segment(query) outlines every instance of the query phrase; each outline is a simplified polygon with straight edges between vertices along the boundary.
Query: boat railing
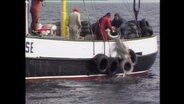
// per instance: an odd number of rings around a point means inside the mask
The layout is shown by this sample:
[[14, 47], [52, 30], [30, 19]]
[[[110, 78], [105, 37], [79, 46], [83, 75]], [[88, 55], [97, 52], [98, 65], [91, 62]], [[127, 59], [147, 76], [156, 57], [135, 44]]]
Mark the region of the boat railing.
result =
[[25, 31], [26, 29], [25, 34], [28, 35], [29, 33], [29, 28], [28, 30], [29, 26], [28, 27], [29, 20], [28, 22], [29, 18], [28, 14], [29, 12], [28, 13], [29, 9], [29, 5], [28, 7], [29, 3], [29, 0], [25, 0], [25, 15], [26, 13], [25, 20], [26, 20], [25, 23]]

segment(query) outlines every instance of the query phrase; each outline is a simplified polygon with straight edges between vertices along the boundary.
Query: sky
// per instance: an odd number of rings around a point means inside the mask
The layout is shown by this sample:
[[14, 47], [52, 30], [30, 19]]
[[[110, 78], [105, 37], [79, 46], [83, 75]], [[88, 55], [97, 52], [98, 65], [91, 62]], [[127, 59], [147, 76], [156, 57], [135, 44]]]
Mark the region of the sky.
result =
[[[117, 2], [123, 2], [121, 1], [128, 2], [133, 2], [133, 0], [92, 0], [96, 2], [98, 1], [101, 2], [107, 2], [105, 3], [110, 2], [108, 3]], [[141, 0], [141, 2], [154, 2], [159, 3], [161, 1], [159, 0]], [[52, 2], [57, 2], [62, 0], [45, 0], [49, 2], [51, 1]], [[69, 1], [73, 1], [77, 2], [80, 1], [84, 1], [82, 0], [66, 0]], [[85, 0], [88, 1], [92, 1], [90, 0]], [[137, 1], [139, 0], [135, 0]]]

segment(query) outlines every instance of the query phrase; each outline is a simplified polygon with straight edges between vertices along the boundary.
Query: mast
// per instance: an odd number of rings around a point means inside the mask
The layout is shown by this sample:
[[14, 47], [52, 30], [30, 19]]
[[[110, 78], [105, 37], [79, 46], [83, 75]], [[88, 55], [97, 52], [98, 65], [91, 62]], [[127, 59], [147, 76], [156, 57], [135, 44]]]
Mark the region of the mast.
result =
[[66, 39], [67, 39], [68, 35], [67, 28], [67, 0], [61, 0], [60, 10], [61, 8], [60, 13], [60, 22], [61, 20], [60, 24], [61, 28], [60, 27], [61, 32], [62, 33], [60, 33], [63, 38]]

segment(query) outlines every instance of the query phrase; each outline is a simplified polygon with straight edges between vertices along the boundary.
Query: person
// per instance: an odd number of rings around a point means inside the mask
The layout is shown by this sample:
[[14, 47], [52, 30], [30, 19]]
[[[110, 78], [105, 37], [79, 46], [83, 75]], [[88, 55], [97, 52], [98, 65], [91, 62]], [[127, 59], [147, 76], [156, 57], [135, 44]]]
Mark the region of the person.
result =
[[39, 20], [40, 6], [41, 2], [45, 1], [43, 0], [32, 0], [30, 10], [31, 15], [32, 19], [31, 26], [31, 31], [33, 32], [37, 32], [38, 18]]
[[110, 29], [110, 32], [112, 30], [111, 19], [110, 21], [111, 13], [107, 12], [109, 13], [107, 13], [102, 17], [94, 24], [93, 25], [93, 31], [96, 35], [97, 40], [101, 40], [106, 41], [109, 39], [106, 31], [104, 30], [109, 29]]
[[74, 8], [71, 14], [69, 15], [68, 20], [69, 34], [69, 39], [74, 40], [76, 40], [80, 38], [80, 34], [81, 24], [80, 16], [80, 12], [78, 8]]
[[126, 20], [121, 17], [118, 13], [115, 13], [114, 16], [114, 18], [111, 23], [112, 25], [113, 26], [117, 28], [120, 32], [121, 33], [121, 37], [122, 39], [124, 35], [125, 37], [125, 28], [126, 24], [125, 26]]

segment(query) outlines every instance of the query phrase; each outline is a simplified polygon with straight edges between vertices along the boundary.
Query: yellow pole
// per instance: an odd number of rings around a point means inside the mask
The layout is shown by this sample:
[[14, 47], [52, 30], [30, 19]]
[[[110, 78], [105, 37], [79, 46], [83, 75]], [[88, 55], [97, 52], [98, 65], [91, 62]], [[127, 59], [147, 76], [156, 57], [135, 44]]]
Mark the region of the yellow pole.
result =
[[67, 39], [68, 35], [67, 28], [67, 0], [61, 0], [61, 4], [60, 9], [61, 9], [60, 12], [60, 22], [61, 20], [60, 24], [61, 28], [60, 27], [61, 32], [61, 36], [65, 39]]

